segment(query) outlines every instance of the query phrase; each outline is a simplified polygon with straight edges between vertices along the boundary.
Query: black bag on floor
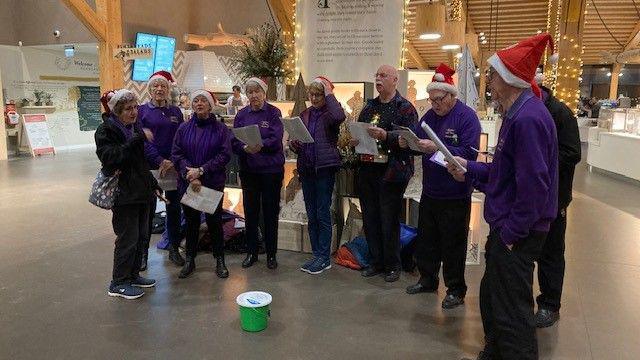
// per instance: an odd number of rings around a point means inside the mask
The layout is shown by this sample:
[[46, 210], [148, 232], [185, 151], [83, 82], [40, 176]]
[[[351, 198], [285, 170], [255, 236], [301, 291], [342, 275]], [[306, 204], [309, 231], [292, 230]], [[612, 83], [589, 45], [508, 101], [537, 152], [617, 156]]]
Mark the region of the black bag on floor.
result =
[[159, 212], [161, 213], [156, 213], [151, 221], [152, 221], [151, 233], [154, 234], [161, 234], [165, 231], [165, 226], [166, 212]]

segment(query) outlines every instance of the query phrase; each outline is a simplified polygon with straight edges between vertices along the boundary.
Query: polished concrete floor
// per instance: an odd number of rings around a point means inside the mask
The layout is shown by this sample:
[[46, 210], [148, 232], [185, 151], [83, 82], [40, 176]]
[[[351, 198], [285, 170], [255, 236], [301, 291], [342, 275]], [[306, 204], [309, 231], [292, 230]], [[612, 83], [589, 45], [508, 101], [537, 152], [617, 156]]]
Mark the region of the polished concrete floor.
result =
[[[151, 249], [149, 276], [158, 280], [157, 287], [135, 302], [105, 296], [110, 276], [114, 236], [110, 224], [110, 214], [87, 203], [87, 193], [98, 164], [90, 150], [34, 159], [22, 158], [0, 164], [0, 359], [443, 359], [454, 359], [475, 354], [481, 349], [483, 335], [478, 304], [478, 287], [484, 266], [467, 267], [468, 294], [465, 307], [446, 312], [439, 307], [444, 293], [406, 296], [403, 289], [418, 278], [406, 273], [398, 283], [386, 284], [382, 278], [364, 279], [356, 272], [338, 266], [315, 278], [297, 270], [305, 255], [283, 251], [279, 253], [280, 267], [275, 271], [267, 270], [263, 261], [249, 270], [240, 269], [241, 255], [229, 256], [230, 279], [216, 279], [212, 257], [204, 254], [197, 258], [197, 273], [187, 280], [177, 280], [178, 269], [166, 262], [164, 252]], [[577, 170], [575, 199], [570, 209], [567, 236], [567, 270], [561, 320], [557, 326], [539, 331], [539, 349], [543, 359], [640, 359], [640, 217], [640, 186], [588, 171], [582, 163]], [[273, 294], [272, 315], [268, 329], [258, 334], [240, 331], [235, 295], [248, 290], [263, 290]]]

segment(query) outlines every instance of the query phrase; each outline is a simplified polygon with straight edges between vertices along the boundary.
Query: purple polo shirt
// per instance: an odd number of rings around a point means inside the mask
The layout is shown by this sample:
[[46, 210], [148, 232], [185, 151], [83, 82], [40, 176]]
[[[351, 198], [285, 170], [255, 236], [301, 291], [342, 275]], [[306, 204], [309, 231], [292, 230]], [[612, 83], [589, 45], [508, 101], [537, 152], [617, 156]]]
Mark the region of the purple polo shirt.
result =
[[[439, 116], [431, 109], [421, 118], [421, 123], [426, 122], [443, 142], [454, 156], [459, 156], [469, 160], [476, 160], [478, 154], [470, 148], [478, 148], [481, 129], [480, 123], [475, 111], [458, 100], [449, 113], [443, 116]], [[456, 181], [448, 172], [446, 168], [430, 160], [432, 154], [422, 155], [423, 177], [423, 194], [429, 197], [437, 199], [462, 199], [470, 197], [473, 190], [470, 178], [463, 182]], [[415, 134], [422, 139], [429, 139], [420, 125]]]
[[236, 116], [234, 122], [234, 128], [242, 127], [252, 125], [258, 125], [263, 143], [263, 147], [260, 152], [253, 154], [246, 153], [243, 148], [245, 144], [234, 137], [232, 141], [233, 152], [238, 155], [240, 167], [240, 170], [244, 172], [264, 174], [283, 172], [285, 159], [282, 145], [284, 131], [281, 119], [282, 115], [280, 110], [274, 106], [265, 102], [262, 108], [254, 111], [248, 106], [240, 110]]
[[143, 128], [147, 128], [153, 133], [154, 137], [153, 142], [145, 141], [145, 156], [151, 169], [157, 169], [162, 161], [171, 158], [171, 153], [174, 137], [180, 124], [183, 123], [183, 116], [181, 111], [178, 107], [170, 105], [162, 107], [155, 106], [152, 102], [148, 102], [138, 107], [138, 120]]
[[531, 231], [548, 232], [551, 223], [557, 215], [558, 183], [558, 148], [555, 124], [543, 102], [528, 88], [519, 97], [505, 115], [499, 136], [492, 164], [469, 161], [467, 175], [472, 178], [474, 186], [486, 194], [484, 215], [492, 231], [498, 230], [502, 241], [507, 245], [516, 243], [521, 239], [526, 238]]

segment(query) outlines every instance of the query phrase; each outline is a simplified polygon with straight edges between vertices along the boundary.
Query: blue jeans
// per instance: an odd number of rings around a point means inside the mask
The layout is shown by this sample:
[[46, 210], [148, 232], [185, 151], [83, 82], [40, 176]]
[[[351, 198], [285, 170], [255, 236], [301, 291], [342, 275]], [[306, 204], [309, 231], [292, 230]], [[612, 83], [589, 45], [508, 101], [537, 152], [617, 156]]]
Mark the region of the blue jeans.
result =
[[332, 230], [331, 211], [331, 203], [335, 180], [335, 172], [330, 172], [332, 173], [313, 176], [300, 177], [308, 220], [308, 230], [312, 249], [314, 257], [322, 258], [329, 261], [331, 253]]

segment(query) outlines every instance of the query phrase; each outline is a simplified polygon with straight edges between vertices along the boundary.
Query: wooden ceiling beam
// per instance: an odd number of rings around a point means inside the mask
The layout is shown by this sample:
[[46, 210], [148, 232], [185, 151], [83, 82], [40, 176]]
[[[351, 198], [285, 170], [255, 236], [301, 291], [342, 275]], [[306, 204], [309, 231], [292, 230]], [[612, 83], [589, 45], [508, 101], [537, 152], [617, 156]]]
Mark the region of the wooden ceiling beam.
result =
[[429, 67], [428, 63], [416, 49], [411, 42], [408, 42], [406, 46], [409, 57], [417, 66], [419, 70], [422, 70], [430, 68]]
[[107, 26], [106, 21], [102, 18], [87, 4], [85, 0], [61, 0], [74, 14], [79, 21], [95, 36], [98, 41], [105, 41], [107, 37]]
[[628, 39], [623, 51], [626, 51], [637, 47], [640, 42], [640, 21], [638, 21], [635, 26]]

